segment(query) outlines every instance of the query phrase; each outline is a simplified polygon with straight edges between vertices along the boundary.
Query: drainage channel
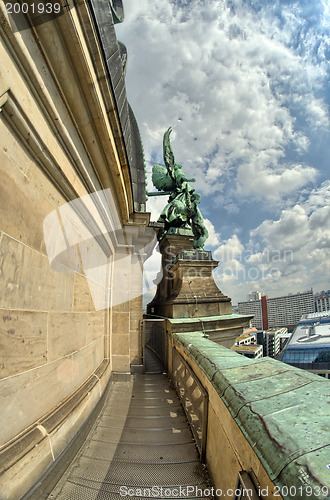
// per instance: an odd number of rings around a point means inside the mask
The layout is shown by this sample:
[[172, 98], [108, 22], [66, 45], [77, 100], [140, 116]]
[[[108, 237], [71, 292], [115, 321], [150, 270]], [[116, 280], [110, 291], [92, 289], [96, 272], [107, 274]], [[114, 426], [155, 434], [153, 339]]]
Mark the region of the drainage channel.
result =
[[62, 500], [117, 500], [125, 498], [136, 500], [152, 498], [167, 499], [181, 498], [192, 499], [210, 498], [210, 485], [204, 468], [200, 462], [198, 453], [182, 407], [173, 387], [165, 374], [156, 372], [153, 364], [153, 373], [132, 376], [130, 381], [114, 381], [101, 413], [84, 444], [64, 475], [47, 498]]

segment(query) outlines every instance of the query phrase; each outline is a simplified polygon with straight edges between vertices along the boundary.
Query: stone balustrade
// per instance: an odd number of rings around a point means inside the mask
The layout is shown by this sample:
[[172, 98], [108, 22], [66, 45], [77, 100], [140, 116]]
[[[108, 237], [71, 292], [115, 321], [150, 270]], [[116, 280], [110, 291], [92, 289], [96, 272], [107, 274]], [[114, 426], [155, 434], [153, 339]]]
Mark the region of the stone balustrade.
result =
[[329, 411], [328, 406], [329, 382], [318, 376], [267, 357], [255, 361], [242, 356], [205, 338], [202, 332], [175, 333], [169, 336], [168, 368], [171, 378], [175, 377], [172, 367], [173, 350], [178, 351], [208, 393], [208, 414], [206, 448], [206, 462], [215, 487], [222, 492], [235, 489], [239, 471], [246, 471], [254, 484], [259, 498], [266, 499], [303, 499], [310, 498], [323, 500], [330, 498], [329, 444]]

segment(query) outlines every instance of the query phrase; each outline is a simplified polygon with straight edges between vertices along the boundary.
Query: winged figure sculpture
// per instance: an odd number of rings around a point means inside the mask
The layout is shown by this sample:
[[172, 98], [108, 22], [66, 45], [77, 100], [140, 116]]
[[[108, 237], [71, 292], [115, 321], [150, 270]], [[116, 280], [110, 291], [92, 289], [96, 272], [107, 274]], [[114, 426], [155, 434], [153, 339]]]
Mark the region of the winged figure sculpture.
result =
[[208, 236], [208, 233], [198, 206], [200, 199], [200, 195], [190, 186], [189, 182], [195, 182], [194, 178], [189, 179], [182, 170], [182, 166], [176, 162], [173, 153], [170, 142], [170, 135], [172, 131], [171, 127], [164, 133], [163, 142], [163, 154], [165, 166], [155, 164], [152, 171], [152, 182], [157, 190], [169, 194], [168, 203], [157, 220], [164, 223], [164, 229], [157, 234], [160, 240], [172, 227], [177, 228], [191, 228], [194, 235], [194, 248], [199, 249], [203, 248], [205, 242]]

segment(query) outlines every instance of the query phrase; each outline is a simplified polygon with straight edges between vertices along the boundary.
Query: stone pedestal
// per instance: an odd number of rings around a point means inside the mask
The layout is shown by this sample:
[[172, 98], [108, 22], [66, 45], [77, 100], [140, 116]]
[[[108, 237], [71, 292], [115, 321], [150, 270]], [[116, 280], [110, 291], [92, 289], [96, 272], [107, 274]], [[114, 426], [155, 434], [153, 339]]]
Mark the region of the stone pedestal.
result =
[[172, 229], [160, 242], [160, 249], [162, 256], [162, 263], [163, 277], [159, 284], [154, 298], [147, 308], [147, 316], [149, 321], [159, 321], [159, 317], [165, 318], [166, 330], [169, 334], [200, 331], [212, 341], [229, 348], [234, 344], [236, 338], [243, 333], [243, 328], [248, 326], [253, 316], [232, 314], [231, 299], [223, 294], [214, 282], [212, 271], [217, 267], [218, 262], [212, 259], [211, 251], [195, 250], [193, 246], [193, 236], [191, 230], [186, 230], [184, 235], [181, 230]]
[[193, 235], [188, 229], [185, 235], [179, 234], [168, 234], [160, 241], [160, 249], [162, 256], [162, 264], [163, 276], [153, 300], [148, 306], [147, 310], [148, 314], [171, 318], [192, 318], [227, 315], [232, 313], [231, 299], [223, 294], [214, 282], [212, 271], [218, 266], [218, 261], [213, 260], [210, 251], [198, 250], [193, 249]]

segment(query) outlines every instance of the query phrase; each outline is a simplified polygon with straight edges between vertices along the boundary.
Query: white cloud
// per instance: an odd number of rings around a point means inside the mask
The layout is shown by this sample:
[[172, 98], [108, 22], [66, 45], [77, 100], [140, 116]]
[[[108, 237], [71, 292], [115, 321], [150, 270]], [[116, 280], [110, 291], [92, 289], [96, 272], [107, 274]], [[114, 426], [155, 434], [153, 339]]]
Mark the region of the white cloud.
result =
[[311, 59], [311, 54], [318, 41], [310, 35], [304, 55], [301, 48], [295, 50], [288, 46], [296, 32], [306, 26], [301, 11], [283, 7], [283, 24], [265, 8], [256, 13], [245, 2], [234, 0], [228, 4], [222, 0], [193, 1], [188, 3], [161, 0], [154, 2], [125, 0], [126, 22], [117, 29], [128, 47], [128, 94], [133, 103], [141, 129], [147, 160], [156, 151], [161, 155], [162, 134], [170, 124], [174, 130], [175, 154], [187, 172], [197, 178], [199, 191], [210, 194], [223, 189], [223, 184], [237, 176], [238, 195], [255, 194], [261, 198], [274, 198], [273, 189], [278, 190], [277, 199], [294, 192], [315, 178], [315, 169], [308, 165], [280, 163], [288, 147], [304, 153], [310, 143], [305, 134], [296, 129], [296, 120], [289, 107], [290, 102], [303, 111], [315, 127], [327, 124], [327, 109], [322, 99], [315, 97], [313, 91], [325, 77], [324, 65]]
[[329, 110], [325, 106], [323, 101], [319, 99], [315, 99], [310, 102], [306, 103], [306, 108], [307, 118], [309, 123], [312, 127], [316, 129], [320, 129], [323, 127], [329, 127]]
[[147, 201], [147, 211], [151, 213], [151, 221], [157, 221], [162, 211], [165, 207], [167, 203], [168, 198], [165, 196], [159, 196], [155, 197], [150, 197]]
[[156, 291], [156, 285], [159, 283], [162, 276], [161, 267], [161, 255], [159, 251], [158, 244], [152, 254], [147, 260], [144, 264], [143, 271], [144, 269], [143, 284], [143, 292], [145, 296], [149, 297], [153, 297]]
[[[329, 240], [328, 213], [330, 181], [308, 192], [320, 176], [317, 156], [310, 155], [318, 135], [329, 131], [329, 109], [324, 97], [328, 84], [330, 39], [329, 34], [329, 5], [325, 0], [313, 2], [284, 2], [280, 0], [252, 2], [244, 0], [160, 0], [156, 2], [125, 0], [126, 21], [116, 28], [120, 38], [128, 47], [128, 96], [138, 120], [144, 145], [146, 159], [162, 162], [162, 136], [169, 125], [173, 127], [172, 144], [176, 160], [182, 164], [185, 172], [196, 179], [196, 190], [202, 193], [202, 214], [205, 206], [210, 237], [207, 245], [215, 247], [214, 256], [227, 266], [223, 279], [228, 287], [224, 292], [233, 297], [234, 302], [242, 300], [251, 289], [261, 289], [267, 294], [299, 290], [313, 286], [326, 287], [326, 273], [329, 269]], [[255, 212], [267, 211], [268, 220], [260, 223], [251, 209], [249, 226], [238, 233], [239, 213], [246, 201], [256, 200]], [[242, 240], [236, 234], [224, 241], [220, 240], [220, 224], [224, 221], [223, 212], [231, 217], [230, 221]], [[150, 199], [147, 207], [152, 213], [152, 220], [157, 219], [167, 200], [162, 197]], [[252, 228], [250, 246], [245, 242], [241, 233]]]
[[207, 246], [215, 247], [220, 245], [220, 234], [216, 232], [216, 231], [212, 223], [209, 219], [205, 218], [204, 222], [209, 234], [207, 241]]
[[240, 241], [236, 234], [235, 234], [221, 245], [213, 252], [214, 258], [222, 262], [227, 262], [237, 258], [241, 256], [244, 249], [244, 245]]
[[256, 289], [262, 290], [266, 294], [272, 296], [305, 290], [314, 285], [315, 290], [329, 289], [330, 253], [330, 182], [326, 181], [318, 188], [312, 190], [308, 199], [290, 208], [283, 210], [277, 220], [265, 220], [256, 228], [250, 231], [250, 241], [248, 245], [243, 245], [236, 235], [226, 241], [213, 252], [214, 258], [221, 260], [218, 268], [215, 273], [215, 277], [219, 288], [223, 288], [224, 293], [232, 297], [234, 303], [245, 300], [249, 290]]
[[272, 250], [279, 247], [284, 248], [298, 249], [307, 244], [307, 236], [306, 232], [308, 229], [308, 217], [305, 210], [302, 206], [297, 205], [291, 209], [283, 210], [279, 220], [275, 221], [271, 220], [266, 220], [257, 228], [251, 232], [251, 236], [254, 237], [259, 236], [262, 240], [267, 242]]
[[262, 252], [256, 252], [247, 259], [248, 264], [257, 265], [264, 264], [268, 270], [277, 268], [280, 274], [276, 287], [269, 279], [267, 285], [269, 289], [277, 289], [282, 286], [286, 291], [289, 287], [295, 291], [310, 287], [312, 282], [319, 289], [328, 287], [330, 255], [330, 196], [326, 199], [324, 195], [328, 192], [329, 184], [328, 181], [318, 189], [313, 190], [308, 200], [289, 209], [283, 210], [278, 220], [266, 220], [251, 232], [251, 237], [254, 242], [258, 240], [262, 242], [263, 248]]
[[312, 182], [317, 176], [317, 169], [310, 167], [305, 167], [301, 165], [286, 166], [286, 168], [281, 168], [273, 169], [257, 162], [239, 167], [238, 172], [238, 192], [247, 195], [253, 195], [259, 200], [265, 196], [269, 202], [279, 202], [286, 195], [298, 190], [309, 182]]
[[330, 181], [325, 181], [321, 186], [312, 190], [307, 201], [304, 202], [304, 207], [308, 214], [319, 208], [330, 204]]
[[244, 266], [239, 260], [235, 259], [231, 259], [222, 263], [220, 263], [218, 268], [213, 272], [213, 276], [219, 288], [222, 289], [222, 283], [226, 283], [227, 290], [230, 290], [229, 285], [234, 286], [238, 279], [239, 279], [240, 275], [244, 275]]

